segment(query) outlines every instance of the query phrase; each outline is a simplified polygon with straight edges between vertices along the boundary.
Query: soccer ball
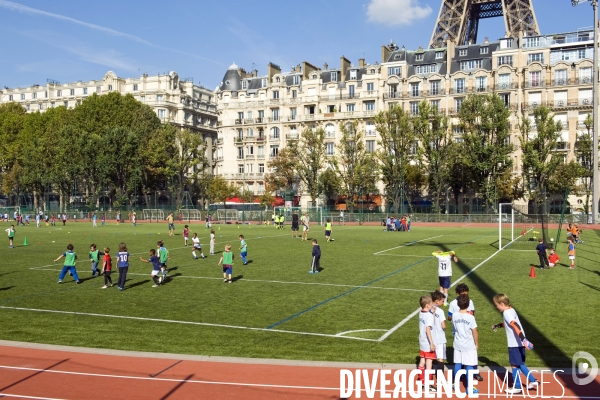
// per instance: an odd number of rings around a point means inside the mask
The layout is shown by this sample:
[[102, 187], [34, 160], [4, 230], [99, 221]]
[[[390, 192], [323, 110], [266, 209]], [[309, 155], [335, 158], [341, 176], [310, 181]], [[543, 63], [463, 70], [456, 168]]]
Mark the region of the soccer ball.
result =
[[554, 242], [554, 238], [551, 238], [550, 241], [553, 242]]

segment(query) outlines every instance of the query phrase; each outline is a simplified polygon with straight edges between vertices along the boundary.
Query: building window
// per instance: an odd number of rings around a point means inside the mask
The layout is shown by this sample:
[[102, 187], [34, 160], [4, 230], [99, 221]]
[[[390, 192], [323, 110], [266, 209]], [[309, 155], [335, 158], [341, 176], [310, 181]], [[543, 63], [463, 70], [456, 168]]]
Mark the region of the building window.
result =
[[272, 117], [273, 121], [279, 121], [279, 109], [277, 108], [273, 109], [272, 110]]
[[25, 100], [25, 94], [21, 94], [20, 98], [22, 99], [20, 100]]
[[296, 120], [297, 114], [297, 108], [290, 108], [290, 119], [292, 120]]
[[102, 89], [101, 86], [97, 86], [96, 88], [96, 92], [97, 94], [101, 94]]
[[443, 51], [439, 51], [435, 53], [435, 59], [443, 59], [444, 52]]
[[542, 85], [541, 80], [541, 73], [540, 71], [536, 71], [534, 72], [529, 72], [529, 86], [532, 87], [538, 87]]
[[369, 102], [365, 102], [365, 109], [368, 111], [374, 111], [375, 109], [375, 102], [373, 101], [367, 101]]
[[480, 54], [488, 54], [489, 50], [490, 49], [486, 46], [487, 47], [481, 47], [480, 50]]
[[486, 85], [487, 81], [486, 77], [480, 76], [481, 77], [476, 77], [476, 91], [478, 92], [482, 92], [486, 91]]
[[467, 54], [467, 49], [460, 49], [459, 52], [459, 56], [466, 56]]
[[45, 105], [41, 104], [39, 106], [40, 111], [41, 110], [43, 110], [43, 106]]
[[265, 171], [264, 164], [259, 164], [258, 167], [258, 172], [260, 173], [264, 173]]
[[156, 95], [156, 101], [163, 101], [163, 95]]
[[133, 91], [138, 91], [138, 84], [134, 84], [133, 87]]
[[326, 155], [331, 156], [335, 154], [335, 150], [334, 143], [332, 142], [327, 142], [326, 145]]
[[431, 99], [430, 104], [432, 108], [433, 109], [438, 112], [440, 111], [440, 101], [438, 100], [432, 100]]
[[510, 93], [504, 93], [499, 95], [502, 100], [503, 100], [504, 104], [506, 107], [510, 107]]
[[440, 93], [440, 81], [430, 81], [430, 94], [433, 95], [439, 95]]
[[272, 128], [271, 129], [271, 139], [279, 139], [280, 137], [280, 131], [278, 127], [274, 127]]
[[267, 87], [267, 80], [266, 78], [262, 78], [261, 83], [261, 87]]
[[291, 95], [293, 96], [290, 96], [294, 99], [297, 98], [297, 90], [292, 90], [291, 93], [292, 91]]
[[455, 93], [464, 93], [465, 91], [465, 78], [455, 79]]
[[244, 165], [242, 164], [238, 164], [238, 173], [243, 174], [244, 172]]
[[373, 153], [375, 150], [375, 140], [367, 140], [366, 143], [366, 152], [369, 153]]
[[347, 108], [346, 106], [347, 110], [345, 111], [350, 112], [354, 112], [355, 110], [355, 104], [346, 104]]
[[420, 95], [420, 83], [411, 83], [410, 86], [410, 94], [412, 97], [416, 97]]
[[502, 65], [507, 65], [512, 66], [513, 64], [513, 56], [499, 56], [501, 57], [497, 57], [497, 63], [498, 67]]
[[51, 102], [50, 105], [51, 108], [55, 108], [55, 102]]
[[418, 74], [424, 74], [433, 73], [437, 72], [437, 66], [436, 64], [433, 64], [429, 65], [420, 65], [415, 67], [415, 73]]
[[367, 91], [371, 92], [374, 91], [374, 83], [370, 82], [372, 83], [367, 83]]
[[580, 68], [579, 71], [579, 77], [580, 83], [588, 83], [592, 82], [592, 68]]
[[414, 116], [419, 114], [419, 102], [410, 102], [410, 114]]
[[357, 78], [357, 71], [355, 70], [351, 70], [350, 73], [350, 79], [352, 80], [356, 80]]
[[279, 91], [274, 91], [272, 92], [273, 96], [273, 99], [279, 99]]
[[158, 112], [158, 117], [161, 118], [165, 118], [165, 114], [166, 114], [164, 109], [159, 109]]
[[64, 107], [68, 108], [69, 103], [67, 102], [69, 101], [64, 101], [63, 103]]
[[532, 63], [533, 62], [538, 62], [543, 63], [543, 53], [534, 53], [528, 55], [528, 64]]
[[333, 82], [337, 82], [338, 78], [338, 76], [337, 71], [333, 71], [332, 73], [331, 71], [330, 80]]
[[13, 101], [13, 95], [9, 95], [9, 101]]
[[300, 76], [298, 75], [293, 75], [292, 80], [292, 84], [295, 85], [299, 85], [300, 83]]
[[400, 76], [400, 77], [402, 76], [401, 71], [402, 70], [401, 67], [388, 67], [388, 75], [392, 76], [393, 75]]
[[247, 82], [246, 80], [242, 80], [242, 90], [246, 90], [247, 88]]
[[376, 135], [376, 131], [375, 124], [373, 121], [369, 121], [366, 123], [365, 134], [367, 136], [374, 136]]
[[140, 96], [140, 100], [141, 102], [145, 102], [145, 96], [141, 95], [143, 96]]
[[88, 89], [87, 88], [83, 88], [83, 94], [86, 95], [88, 94]]
[[113, 90], [113, 86], [112, 85], [108, 85], [108, 90], [111, 91]]
[[423, 54], [416, 54], [415, 59], [417, 61], [422, 61], [424, 56]]
[[271, 146], [271, 157], [277, 157], [278, 155], [279, 146]]
[[462, 105], [464, 99], [462, 98], [458, 98], [456, 99], [455, 100], [456, 112], [459, 112]]
[[26, 110], [29, 111], [30, 111], [30, 104], [27, 104], [26, 106]]
[[477, 69], [482, 67], [482, 59], [477, 59], [479, 60], [475, 60], [461, 61], [460, 67], [461, 65], [461, 70], [470, 70]]
[[62, 96], [62, 90], [58, 90], [57, 92], [57, 96], [60, 97]]
[[74, 96], [75, 94], [75, 90], [74, 89], [70, 89], [70, 91], [69, 91], [71, 96]]
[[37, 94], [35, 91], [33, 94], [32, 92], [32, 97], [33, 99], [37, 99]]

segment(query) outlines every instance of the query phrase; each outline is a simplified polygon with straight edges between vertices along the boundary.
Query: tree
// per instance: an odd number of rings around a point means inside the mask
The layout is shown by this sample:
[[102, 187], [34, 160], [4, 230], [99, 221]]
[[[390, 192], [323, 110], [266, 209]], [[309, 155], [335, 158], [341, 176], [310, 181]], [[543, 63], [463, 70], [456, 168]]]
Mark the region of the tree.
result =
[[223, 203], [226, 210], [226, 201], [230, 198], [240, 196], [239, 188], [232, 183], [230, 183], [224, 179], [221, 175], [219, 175], [212, 178], [208, 192], [212, 202], [217, 203]]
[[299, 180], [296, 170], [296, 162], [295, 155], [291, 148], [287, 147], [279, 151], [278, 155], [268, 162], [267, 167], [273, 172], [265, 174], [265, 184], [271, 187], [277, 188], [277, 190], [284, 189], [292, 190]]
[[329, 202], [334, 195], [340, 192], [341, 188], [341, 183], [339, 178], [333, 169], [328, 167], [320, 174], [319, 179], [320, 192], [326, 197], [328, 206]]
[[489, 213], [492, 209], [491, 205], [494, 193], [496, 193], [495, 184], [496, 179], [506, 171], [511, 169], [512, 161], [510, 156], [513, 150], [513, 146], [510, 142], [510, 135], [508, 121], [511, 112], [497, 94], [491, 95], [469, 95], [463, 102], [458, 113], [461, 127], [464, 131], [464, 150], [463, 159], [464, 167], [468, 170], [467, 175], [472, 181], [477, 191], [481, 194], [483, 202]]
[[399, 206], [404, 202], [405, 195], [405, 180], [407, 167], [414, 158], [412, 150], [415, 145], [415, 137], [410, 118], [399, 105], [394, 105], [390, 109], [378, 113], [375, 117], [376, 128], [380, 136], [378, 143], [379, 148], [375, 155], [379, 161], [382, 178], [385, 188], [385, 195], [387, 204], [393, 203], [396, 207], [396, 211], [400, 212]]
[[321, 128], [313, 129], [307, 128], [303, 130], [298, 143], [290, 142], [289, 146], [296, 159], [295, 169], [300, 180], [304, 183], [305, 189], [309, 194], [314, 205], [319, 194], [319, 180], [321, 173], [326, 165], [325, 144], [324, 146], [325, 131]]
[[333, 164], [334, 169], [341, 183], [341, 188], [340, 192], [347, 197], [346, 203], [351, 213], [360, 195], [367, 195], [376, 189], [374, 184], [378, 179], [378, 167], [377, 162], [373, 154], [367, 153], [364, 141], [364, 133], [358, 129], [358, 121], [354, 121], [345, 123], [340, 123], [339, 127], [342, 134], [341, 140], [336, 147], [338, 154]]
[[556, 147], [561, 134], [562, 124], [560, 121], [554, 121], [551, 110], [544, 106], [533, 109], [533, 124], [529, 118], [524, 118], [520, 127], [521, 135], [519, 138], [522, 152], [522, 167], [525, 187], [525, 191], [528, 195], [530, 200], [533, 200], [537, 211], [537, 206], [542, 203], [542, 195], [545, 195], [548, 188], [547, 183], [550, 178], [554, 175], [559, 165], [563, 163], [563, 156], [556, 153]]
[[418, 166], [409, 164], [406, 168], [405, 182], [406, 194], [408, 200], [410, 213], [412, 211], [413, 203], [423, 194], [423, 190], [426, 186], [427, 178], [422, 172], [422, 170]]
[[430, 105], [430, 103], [424, 100], [419, 105], [419, 114], [412, 119], [416, 137], [420, 142], [417, 153], [420, 166], [426, 172], [429, 189], [429, 193], [433, 201], [435, 211], [440, 212], [440, 200], [449, 183], [450, 171], [450, 163], [452, 139], [452, 135], [448, 125], [448, 121], [447, 117], [439, 113], [437, 109]]
[[14, 102], [6, 103], [0, 105], [0, 143], [3, 143], [0, 147], [0, 174], [3, 193], [8, 194], [13, 193], [17, 195], [19, 190], [18, 183], [18, 178], [21, 172], [21, 166], [16, 162], [19, 154], [18, 136], [22, 129], [26, 116], [26, 110], [19, 104]]
[[583, 207], [586, 215], [588, 215], [590, 211], [590, 199], [592, 194], [593, 176], [593, 141], [592, 137], [593, 125], [593, 118], [589, 113], [583, 123], [584, 127], [579, 133], [578, 131], [575, 153], [579, 161], [580, 166], [582, 167], [580, 177], [582, 181], [582, 190], [585, 195], [585, 199]]

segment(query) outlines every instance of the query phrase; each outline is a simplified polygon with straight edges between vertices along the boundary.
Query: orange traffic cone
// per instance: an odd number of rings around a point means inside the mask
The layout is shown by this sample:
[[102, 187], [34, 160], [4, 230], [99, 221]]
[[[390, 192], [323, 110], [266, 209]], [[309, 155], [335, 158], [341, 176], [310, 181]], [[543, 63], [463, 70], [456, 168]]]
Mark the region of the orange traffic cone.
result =
[[536, 278], [536, 274], [535, 269], [537, 268], [533, 265], [531, 265], [531, 267], [529, 277], [532, 278]]

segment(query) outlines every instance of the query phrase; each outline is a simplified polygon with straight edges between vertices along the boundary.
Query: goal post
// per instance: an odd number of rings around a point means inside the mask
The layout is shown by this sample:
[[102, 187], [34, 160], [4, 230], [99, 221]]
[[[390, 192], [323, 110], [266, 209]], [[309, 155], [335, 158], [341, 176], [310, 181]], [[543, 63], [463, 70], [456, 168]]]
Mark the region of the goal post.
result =
[[498, 225], [499, 229], [498, 246], [499, 250], [530, 251], [534, 250], [540, 238], [542, 238], [549, 248], [554, 247], [554, 239], [548, 233], [548, 216], [539, 208], [540, 214], [530, 214], [526, 212], [529, 205], [517, 205], [510, 203], [499, 204]]
[[500, 203], [498, 209], [499, 214], [498, 215], [499, 232], [498, 249], [501, 250], [507, 246], [515, 240], [515, 234], [514, 230], [515, 226], [515, 219], [514, 208], [512, 203]]

